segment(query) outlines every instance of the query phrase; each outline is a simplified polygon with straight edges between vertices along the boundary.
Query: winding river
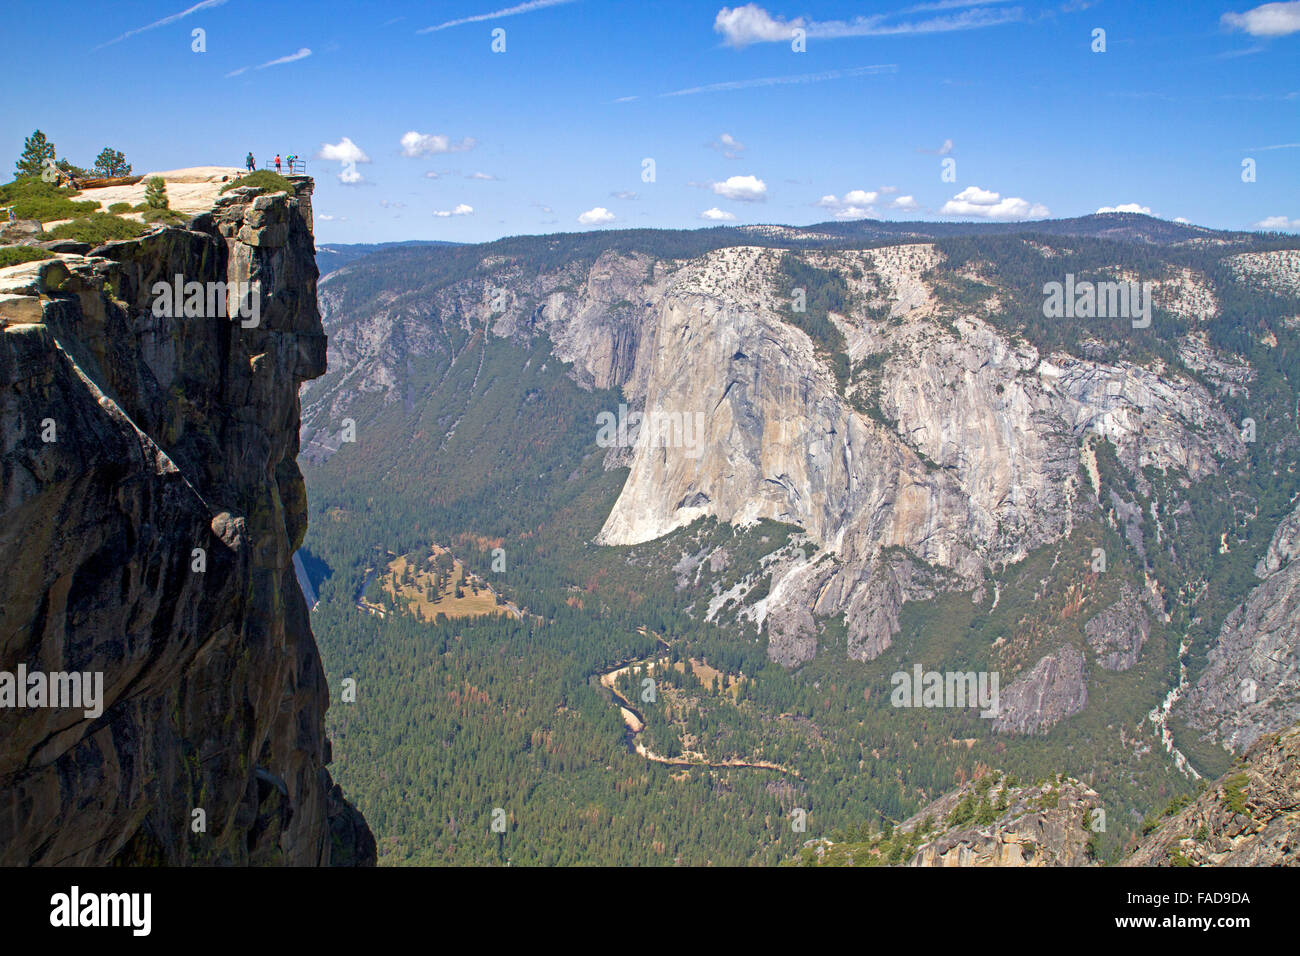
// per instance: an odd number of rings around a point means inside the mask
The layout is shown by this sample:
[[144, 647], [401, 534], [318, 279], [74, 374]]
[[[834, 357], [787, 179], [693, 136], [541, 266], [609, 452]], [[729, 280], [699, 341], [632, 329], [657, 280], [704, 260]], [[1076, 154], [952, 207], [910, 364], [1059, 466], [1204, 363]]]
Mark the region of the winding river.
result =
[[652, 673], [655, 667], [667, 666], [669, 645], [659, 634], [654, 635], [661, 649], [644, 657], [621, 662], [612, 669], [599, 673], [599, 683], [613, 694], [626, 728], [625, 738], [629, 751], [649, 761], [672, 766], [719, 768], [749, 768], [775, 771], [802, 779], [798, 771], [768, 761], [734, 758], [722, 761], [710, 760], [697, 752], [687, 751], [680, 757], [667, 757], [653, 752], [638, 739], [644, 730], [646, 723], [644, 716], [637, 706], [618, 690], [616, 683], [619, 677], [635, 668], [642, 668]]

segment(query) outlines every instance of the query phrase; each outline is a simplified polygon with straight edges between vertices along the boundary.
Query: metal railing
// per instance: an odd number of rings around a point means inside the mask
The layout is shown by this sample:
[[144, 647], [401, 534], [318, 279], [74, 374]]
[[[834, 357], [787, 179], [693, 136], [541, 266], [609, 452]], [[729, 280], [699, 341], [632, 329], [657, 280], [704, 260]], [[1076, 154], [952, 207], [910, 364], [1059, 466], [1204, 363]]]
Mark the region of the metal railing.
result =
[[[295, 157], [292, 161], [286, 159], [282, 162], [280, 171], [282, 174], [295, 175], [306, 175], [306, 162], [300, 158]], [[265, 163], [263, 168], [272, 171], [276, 171], [276, 164], [274, 160], [270, 160]]]

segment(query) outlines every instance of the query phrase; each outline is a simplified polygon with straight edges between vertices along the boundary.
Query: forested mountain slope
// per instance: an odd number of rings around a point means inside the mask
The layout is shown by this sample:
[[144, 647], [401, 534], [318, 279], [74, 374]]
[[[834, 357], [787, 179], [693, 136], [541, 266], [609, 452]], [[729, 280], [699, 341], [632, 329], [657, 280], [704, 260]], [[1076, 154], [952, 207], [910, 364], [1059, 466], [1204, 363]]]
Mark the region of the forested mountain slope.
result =
[[[896, 822], [989, 767], [1030, 780], [1066, 774], [1097, 791], [1111, 825], [1092, 845], [1098, 860], [1117, 860], [1144, 817], [1227, 767], [1232, 752], [1296, 719], [1295, 618], [1271, 610], [1291, 588], [1296, 497], [1300, 242], [1217, 232], [1132, 215], [995, 227], [871, 223], [852, 229], [768, 227], [527, 237], [449, 249], [397, 249], [358, 259], [320, 284], [320, 304], [332, 347], [328, 373], [304, 389], [302, 448], [314, 514], [305, 554], [322, 599], [315, 621], [333, 677], [358, 676], [359, 700], [331, 711], [340, 771], [380, 835], [384, 861], [776, 862], [832, 828]], [[382, 555], [411, 553], [444, 546], [523, 610], [522, 618], [420, 622], [396, 609], [382, 619], [358, 608]], [[1001, 707], [989, 720], [967, 706], [895, 707], [895, 676], [914, 670], [998, 675]], [[630, 659], [641, 669], [615, 686], [637, 710], [638, 733], [598, 677]], [[490, 829], [494, 808], [510, 820], [505, 834]], [[1052, 312], [1052, 282], [1071, 307]]]

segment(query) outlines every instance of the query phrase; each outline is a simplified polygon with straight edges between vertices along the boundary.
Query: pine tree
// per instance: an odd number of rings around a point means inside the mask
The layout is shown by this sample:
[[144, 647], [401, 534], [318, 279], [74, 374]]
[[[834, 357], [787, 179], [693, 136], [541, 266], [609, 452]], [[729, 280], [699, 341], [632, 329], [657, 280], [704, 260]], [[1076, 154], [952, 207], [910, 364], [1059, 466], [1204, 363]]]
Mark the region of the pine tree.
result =
[[48, 141], [43, 132], [38, 129], [25, 139], [23, 152], [20, 158], [16, 163], [15, 171], [17, 176], [37, 176], [41, 174], [47, 160], [54, 160], [56, 155], [54, 144]]
[[132, 167], [126, 160], [123, 153], [115, 149], [105, 147], [96, 158], [94, 171], [105, 177], [117, 177], [130, 175]]
[[151, 209], [169, 209], [169, 201], [166, 191], [165, 181], [160, 177], [150, 177], [146, 184], [145, 203]]

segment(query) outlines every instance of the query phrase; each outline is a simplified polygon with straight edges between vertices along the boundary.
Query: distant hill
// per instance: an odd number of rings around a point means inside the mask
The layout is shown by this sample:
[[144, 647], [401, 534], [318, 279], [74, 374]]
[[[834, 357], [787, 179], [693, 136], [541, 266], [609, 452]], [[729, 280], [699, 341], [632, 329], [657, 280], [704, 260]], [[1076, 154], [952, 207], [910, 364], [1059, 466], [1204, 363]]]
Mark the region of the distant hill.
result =
[[318, 245], [316, 249], [316, 260], [319, 271], [322, 277], [347, 263], [375, 252], [402, 247], [425, 246], [453, 246], [459, 243], [440, 241], [427, 241], [413, 240], [371, 244], [340, 244]]
[[[854, 239], [894, 239], [902, 237], [939, 238], [983, 235], [1038, 234], [1051, 236], [1113, 239], [1160, 244], [1174, 243], [1200, 238], [1237, 239], [1248, 237], [1253, 233], [1215, 230], [1186, 223], [1179, 223], [1137, 213], [1106, 213], [1066, 219], [1006, 222], [893, 222], [874, 220], [858, 220], [847, 222], [829, 222], [809, 226], [797, 231]], [[760, 229], [764, 227], [740, 227], [744, 229]]]

